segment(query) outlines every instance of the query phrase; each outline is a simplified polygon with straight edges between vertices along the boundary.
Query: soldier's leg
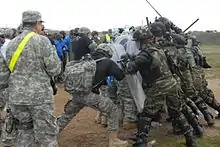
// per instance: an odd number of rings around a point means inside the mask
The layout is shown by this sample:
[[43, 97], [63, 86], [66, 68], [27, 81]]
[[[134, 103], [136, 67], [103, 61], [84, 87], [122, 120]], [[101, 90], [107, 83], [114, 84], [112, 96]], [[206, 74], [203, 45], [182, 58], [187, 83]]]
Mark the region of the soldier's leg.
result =
[[58, 145], [57, 136], [59, 132], [59, 128], [57, 124], [54, 110], [54, 106], [52, 102], [51, 104], [45, 104], [34, 106], [29, 107], [33, 120], [34, 127], [34, 131], [35, 141], [39, 143], [41, 146], [42, 147], [58, 147]]
[[209, 126], [213, 126], [215, 122], [214, 123], [214, 118], [208, 108], [206, 104], [201, 97], [195, 97], [192, 99], [196, 105], [203, 115], [206, 121]]
[[214, 124], [214, 118], [210, 112], [209, 111], [207, 106], [202, 97], [202, 93], [204, 89], [203, 87], [202, 80], [202, 75], [197, 71], [199, 70], [195, 70], [194, 75], [193, 73], [194, 79], [194, 81], [193, 81], [195, 89], [196, 89], [197, 97], [193, 97], [192, 100], [196, 105], [198, 108], [202, 113], [209, 126], [215, 125]]
[[9, 107], [11, 110], [11, 112], [14, 117], [17, 121], [16, 127], [18, 130], [18, 134], [16, 139], [17, 141], [18, 146], [33, 147], [37, 146], [36, 145], [35, 135], [34, 128], [34, 123], [33, 116], [28, 106], [20, 105], [9, 105]]
[[147, 97], [144, 104], [144, 108], [142, 113], [138, 116], [137, 136], [135, 142], [134, 147], [140, 147], [144, 146], [145, 147], [147, 144], [148, 133], [149, 133], [151, 125], [152, 120], [156, 118], [158, 114], [158, 112], [160, 112], [164, 105], [164, 102], [165, 98], [163, 95], [159, 95], [158, 92], [151, 88], [146, 89], [148, 90], [145, 89], [146, 97]]
[[[100, 120], [101, 120], [100, 124], [104, 127], [107, 127], [107, 115], [105, 113], [101, 112], [100, 118], [101, 116]], [[104, 86], [104, 85], [100, 87], [100, 93], [102, 97], [110, 97], [108, 95], [107, 86]]]
[[202, 92], [201, 96], [206, 103], [208, 105], [212, 108], [219, 112], [219, 115], [217, 116], [220, 116], [220, 104], [215, 97], [213, 91], [207, 87], [205, 87], [203, 92]]
[[121, 141], [123, 140], [118, 139], [117, 134], [118, 136], [119, 126], [119, 117], [120, 119], [119, 111], [118, 107], [114, 104], [110, 98], [101, 96], [102, 95], [98, 95], [91, 93], [88, 96], [81, 98], [81, 102], [90, 107], [106, 114], [107, 116], [108, 122], [109, 140], [109, 147], [120, 146], [127, 146], [128, 143], [125, 141]]
[[184, 134], [186, 141], [186, 143], [187, 147], [197, 147], [197, 142], [195, 136], [193, 135], [193, 131], [187, 120], [182, 112], [183, 103], [182, 102], [180, 99], [179, 94], [179, 90], [178, 86], [174, 86], [169, 92], [166, 98], [167, 106], [169, 109], [173, 124], [174, 123], [179, 125], [181, 129]]
[[74, 98], [76, 97], [71, 96], [67, 103], [66, 103], [64, 107], [64, 112], [57, 118], [57, 122], [60, 130], [61, 132], [68, 124], [76, 115], [85, 105], [79, 102], [80, 100], [78, 102], [77, 98], [81, 99], [79, 98], [81, 97]]
[[184, 105], [182, 111], [186, 118], [188, 122], [193, 128], [194, 132], [197, 137], [202, 137], [203, 135], [203, 130], [202, 123], [201, 125], [198, 119], [191, 109], [191, 108], [186, 105]]
[[128, 86], [127, 80], [125, 78], [122, 82], [121, 80], [118, 87], [118, 95], [119, 99], [121, 99], [123, 106], [123, 112], [124, 116], [123, 121], [123, 128], [126, 129], [131, 129], [136, 128], [137, 118], [137, 110], [135, 102]]
[[123, 124], [123, 116], [124, 118], [123, 113], [123, 108], [122, 101], [118, 95], [118, 86], [116, 81], [115, 80], [112, 82], [112, 86], [108, 86], [107, 90], [108, 94], [108, 96], [113, 102], [115, 104], [118, 106], [120, 113], [120, 125]]
[[188, 122], [193, 128], [195, 135], [197, 135], [199, 137], [203, 136], [203, 128], [201, 124], [200, 124], [198, 119], [196, 115], [196, 114], [199, 115], [199, 110], [195, 104], [191, 99], [194, 97], [196, 97], [196, 92], [193, 86], [192, 82], [189, 82], [192, 80], [188, 80], [187, 84], [188, 83], [192, 83], [188, 85], [190, 86], [188, 88], [186, 85], [182, 86], [184, 85], [180, 86], [183, 87], [179, 89], [179, 95], [182, 100], [183, 107], [182, 108], [182, 112], [186, 118]]

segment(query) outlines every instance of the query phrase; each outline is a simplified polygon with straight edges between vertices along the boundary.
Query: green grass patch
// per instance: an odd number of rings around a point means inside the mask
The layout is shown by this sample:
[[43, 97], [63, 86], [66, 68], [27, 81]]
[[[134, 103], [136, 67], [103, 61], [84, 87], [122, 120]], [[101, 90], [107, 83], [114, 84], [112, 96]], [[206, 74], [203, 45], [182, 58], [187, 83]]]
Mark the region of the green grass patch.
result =
[[[174, 136], [170, 137], [172, 136], [162, 136], [162, 135], [160, 136], [156, 135], [158, 136], [151, 138], [152, 137], [148, 138], [151, 140], [156, 139], [157, 143], [155, 146], [156, 147], [186, 147], [185, 145], [185, 141], [184, 137]], [[208, 137], [202, 137], [204, 138], [199, 138], [198, 141], [198, 147], [220, 147], [220, 137], [216, 137], [212, 138]]]
[[203, 52], [206, 57], [208, 62], [212, 67], [211, 69], [205, 70], [207, 74], [207, 78], [212, 79], [220, 78], [220, 45], [205, 45], [201, 46], [201, 48]]

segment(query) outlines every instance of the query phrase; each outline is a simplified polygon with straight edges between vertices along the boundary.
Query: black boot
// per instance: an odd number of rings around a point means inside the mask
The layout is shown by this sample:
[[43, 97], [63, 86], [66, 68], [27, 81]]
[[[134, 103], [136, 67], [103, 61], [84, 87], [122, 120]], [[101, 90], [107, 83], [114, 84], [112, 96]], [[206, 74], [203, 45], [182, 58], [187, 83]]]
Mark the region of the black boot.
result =
[[173, 121], [172, 120], [173, 133], [175, 135], [179, 135], [183, 134], [183, 133], [179, 125], [180, 124], [178, 124]]
[[195, 136], [194, 136], [192, 131], [189, 132], [184, 135], [186, 140], [186, 147], [197, 147], [197, 141]]
[[207, 110], [209, 109], [205, 109], [201, 111], [204, 116], [204, 118], [206, 121], [208, 125], [209, 126], [213, 126], [215, 123], [213, 115]]
[[220, 106], [217, 108], [218, 114], [216, 117], [216, 119], [220, 119]]
[[180, 127], [184, 133], [184, 134], [186, 141], [186, 146], [189, 147], [197, 147], [197, 140], [195, 136], [194, 137], [192, 129], [191, 127], [188, 123], [186, 118], [185, 118], [183, 114], [180, 114], [180, 115], [176, 117], [176, 120]]
[[202, 137], [204, 134], [203, 126], [198, 124], [197, 126], [193, 127], [194, 135], [196, 135], [198, 137]]
[[151, 118], [140, 116], [142, 115], [138, 115], [138, 130], [135, 142], [133, 145], [133, 147], [147, 147], [148, 145], [147, 139], [148, 137], [148, 133], [150, 129], [152, 120]]

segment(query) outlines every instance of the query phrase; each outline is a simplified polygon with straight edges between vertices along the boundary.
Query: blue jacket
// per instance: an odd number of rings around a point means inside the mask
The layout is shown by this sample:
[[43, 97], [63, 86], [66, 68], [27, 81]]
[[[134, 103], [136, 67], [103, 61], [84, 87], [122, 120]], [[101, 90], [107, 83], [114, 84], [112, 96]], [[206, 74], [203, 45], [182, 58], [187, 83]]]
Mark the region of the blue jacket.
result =
[[62, 60], [64, 55], [63, 53], [63, 49], [64, 45], [62, 40], [56, 40], [55, 38], [54, 42], [58, 56], [59, 56], [60, 60]]
[[70, 36], [66, 36], [62, 41], [63, 41], [63, 45], [66, 47], [66, 51], [69, 52], [70, 46]]

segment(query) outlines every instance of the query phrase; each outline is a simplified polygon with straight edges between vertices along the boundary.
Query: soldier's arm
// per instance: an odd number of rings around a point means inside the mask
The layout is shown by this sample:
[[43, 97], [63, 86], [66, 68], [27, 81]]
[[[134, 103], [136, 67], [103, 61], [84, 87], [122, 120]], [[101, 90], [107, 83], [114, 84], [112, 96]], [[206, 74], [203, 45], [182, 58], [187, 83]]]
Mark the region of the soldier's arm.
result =
[[0, 53], [0, 91], [1, 91], [8, 87], [8, 81], [10, 73], [4, 58], [1, 52]]
[[43, 36], [41, 36], [41, 39], [40, 44], [43, 60], [46, 72], [48, 73], [48, 75], [52, 77], [60, 74], [61, 70], [61, 63], [55, 49], [50, 42], [49, 39]]
[[129, 62], [127, 66], [128, 69], [127, 69], [129, 73], [133, 74], [140, 70], [145, 69], [149, 67], [150, 67], [151, 64], [153, 59], [152, 60], [152, 56], [147, 52], [143, 51], [141, 52], [136, 56], [134, 60]]

